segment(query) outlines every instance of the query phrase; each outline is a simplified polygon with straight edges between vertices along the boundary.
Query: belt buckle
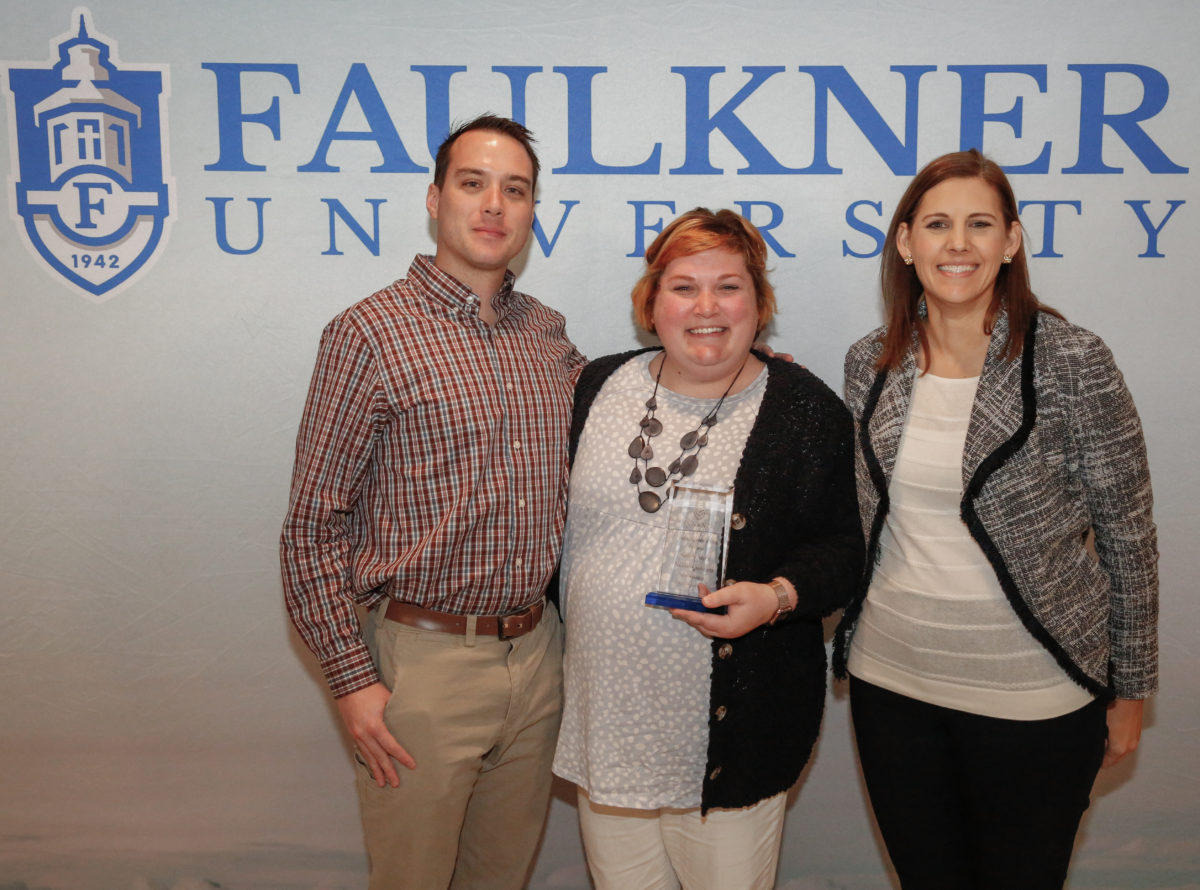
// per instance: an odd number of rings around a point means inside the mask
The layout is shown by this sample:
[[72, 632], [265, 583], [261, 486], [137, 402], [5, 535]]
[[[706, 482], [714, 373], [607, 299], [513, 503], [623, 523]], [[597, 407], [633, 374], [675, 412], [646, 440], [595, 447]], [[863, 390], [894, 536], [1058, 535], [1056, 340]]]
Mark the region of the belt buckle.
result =
[[497, 623], [498, 638], [502, 641], [519, 637], [528, 632], [532, 624], [533, 610], [532, 606], [520, 612], [497, 617]]

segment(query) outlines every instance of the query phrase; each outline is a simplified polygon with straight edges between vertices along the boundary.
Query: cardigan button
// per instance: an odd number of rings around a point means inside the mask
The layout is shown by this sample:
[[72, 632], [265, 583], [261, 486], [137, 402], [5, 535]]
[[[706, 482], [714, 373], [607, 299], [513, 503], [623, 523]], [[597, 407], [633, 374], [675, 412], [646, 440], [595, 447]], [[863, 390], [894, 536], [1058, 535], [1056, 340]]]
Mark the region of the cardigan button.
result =
[[740, 513], [734, 513], [731, 518], [731, 528], [734, 530], [740, 530], [744, 528], [746, 524], [746, 519], [744, 515]]
[[709, 777], [708, 777], [710, 781], [715, 781], [721, 773], [722, 768], [719, 765], [710, 772]]
[[727, 708], [723, 705], [716, 707], [715, 716], [717, 721], [722, 721], [725, 717], [727, 713]]
[[727, 659], [732, 654], [733, 648], [730, 643], [726, 642], [721, 645], [718, 650], [718, 657], [722, 659]]

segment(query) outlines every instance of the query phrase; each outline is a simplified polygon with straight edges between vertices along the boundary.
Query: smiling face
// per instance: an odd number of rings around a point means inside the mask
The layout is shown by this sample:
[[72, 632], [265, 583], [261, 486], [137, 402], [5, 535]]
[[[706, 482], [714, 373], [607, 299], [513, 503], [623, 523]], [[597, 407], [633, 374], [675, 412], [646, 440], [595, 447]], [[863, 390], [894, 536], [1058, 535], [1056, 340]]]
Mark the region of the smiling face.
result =
[[674, 259], [663, 270], [653, 304], [654, 331], [662, 341], [668, 368], [686, 385], [728, 381], [746, 359], [757, 332], [759, 322], [756, 291], [743, 255], [736, 251], [712, 249]]
[[913, 267], [924, 290], [928, 310], [931, 316], [985, 314], [991, 302], [996, 279], [1005, 255], [1013, 256], [1021, 245], [1020, 223], [1006, 224], [1000, 198], [994, 188], [980, 177], [946, 179], [927, 191], [918, 204], [910, 224], [900, 223], [896, 243], [901, 256], [912, 256]]
[[436, 265], [468, 286], [484, 300], [489, 300], [501, 284], [508, 264], [523, 248], [531, 230], [534, 210], [532, 165], [526, 149], [513, 138], [493, 130], [473, 130], [460, 135], [451, 148], [447, 174], [441, 187], [431, 183], [427, 195], [427, 210], [437, 223]]

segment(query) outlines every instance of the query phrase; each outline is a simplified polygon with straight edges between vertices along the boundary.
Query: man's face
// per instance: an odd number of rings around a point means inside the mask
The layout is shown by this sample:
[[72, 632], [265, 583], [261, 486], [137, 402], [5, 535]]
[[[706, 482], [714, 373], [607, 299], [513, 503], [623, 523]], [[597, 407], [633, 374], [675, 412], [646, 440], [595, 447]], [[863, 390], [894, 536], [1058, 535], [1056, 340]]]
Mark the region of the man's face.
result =
[[513, 138], [492, 130], [474, 130], [463, 134], [452, 144], [446, 177], [442, 187], [431, 184], [427, 194], [427, 209], [437, 224], [437, 266], [479, 292], [478, 286], [492, 287], [496, 274], [502, 275], [508, 264], [524, 247], [531, 229], [534, 211], [531, 161], [524, 147]]

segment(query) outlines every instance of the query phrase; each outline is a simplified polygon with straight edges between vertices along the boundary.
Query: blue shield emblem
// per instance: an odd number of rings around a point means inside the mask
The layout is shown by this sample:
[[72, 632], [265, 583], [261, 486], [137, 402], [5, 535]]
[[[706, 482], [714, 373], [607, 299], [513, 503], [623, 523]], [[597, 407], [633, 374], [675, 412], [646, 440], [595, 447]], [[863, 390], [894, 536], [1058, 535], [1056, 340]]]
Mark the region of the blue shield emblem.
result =
[[12, 213], [30, 248], [61, 279], [92, 301], [104, 301], [139, 277], [164, 242], [164, 236], [173, 215], [174, 191], [165, 148], [165, 100], [169, 91], [167, 65], [121, 65], [116, 58], [115, 44], [93, 30], [89, 11], [80, 8], [72, 15], [73, 30], [51, 42], [50, 64], [5, 63], [15, 149], [12, 179]]

